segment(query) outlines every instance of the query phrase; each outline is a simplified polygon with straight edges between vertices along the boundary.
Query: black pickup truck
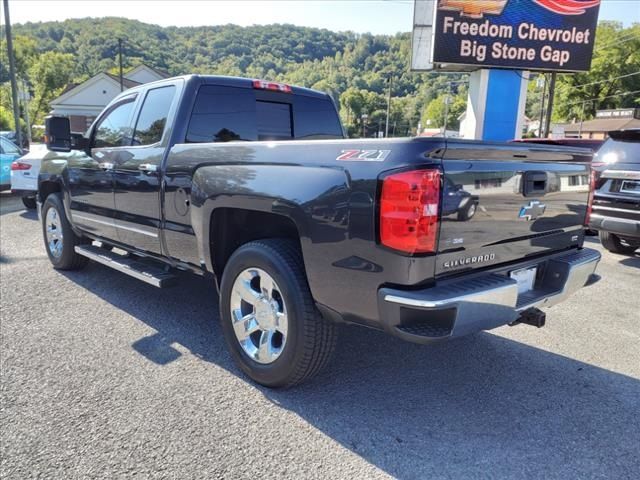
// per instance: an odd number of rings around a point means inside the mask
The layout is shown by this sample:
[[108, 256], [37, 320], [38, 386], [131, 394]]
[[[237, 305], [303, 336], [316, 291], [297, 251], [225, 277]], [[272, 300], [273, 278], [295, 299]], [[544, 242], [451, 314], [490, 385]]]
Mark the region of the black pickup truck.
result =
[[421, 343], [440, 341], [508, 324], [527, 323], [542, 326], [545, 315], [537, 308], [556, 304], [587, 283], [600, 258], [599, 252], [582, 247], [587, 212], [591, 153], [586, 150], [435, 138], [345, 140], [334, 103], [328, 95], [307, 89], [258, 80], [209, 76], [186, 76], [143, 85], [123, 92], [109, 104], [85, 135], [71, 134], [66, 118], [47, 118], [48, 148], [61, 153], [44, 161], [39, 177], [40, 214], [47, 253], [55, 269], [83, 268], [89, 258], [159, 287], [170, 286], [178, 268], [214, 278], [219, 295], [222, 330], [234, 359], [253, 380], [271, 387], [290, 386], [314, 375], [328, 361], [335, 342], [337, 323], [346, 322], [380, 329], [406, 340]]

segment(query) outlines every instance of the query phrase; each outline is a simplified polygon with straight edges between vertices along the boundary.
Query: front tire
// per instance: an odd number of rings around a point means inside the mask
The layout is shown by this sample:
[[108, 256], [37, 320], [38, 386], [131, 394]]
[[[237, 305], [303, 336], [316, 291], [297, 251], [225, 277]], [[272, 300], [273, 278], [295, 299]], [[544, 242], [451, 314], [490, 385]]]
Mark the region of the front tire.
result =
[[613, 253], [629, 255], [634, 253], [637, 248], [636, 246], [623, 244], [620, 238], [616, 235], [609, 232], [599, 231], [599, 237], [602, 244], [606, 249]]
[[467, 221], [471, 219], [475, 214], [477, 209], [477, 205], [475, 202], [471, 201], [458, 213], [458, 221]]
[[44, 241], [47, 254], [55, 269], [64, 270], [77, 270], [85, 267], [88, 262], [86, 257], [79, 255], [75, 252], [75, 246], [87, 243], [86, 239], [75, 234], [71, 227], [66, 215], [61, 197], [59, 193], [52, 193], [46, 199], [43, 206], [41, 215]]
[[236, 250], [227, 263], [222, 278], [220, 290], [220, 315], [224, 336], [235, 363], [254, 381], [268, 387], [291, 387], [316, 375], [328, 362], [335, 346], [336, 328], [335, 324], [323, 318], [316, 308], [307, 282], [300, 251], [294, 242], [283, 239], [268, 239], [250, 242]]

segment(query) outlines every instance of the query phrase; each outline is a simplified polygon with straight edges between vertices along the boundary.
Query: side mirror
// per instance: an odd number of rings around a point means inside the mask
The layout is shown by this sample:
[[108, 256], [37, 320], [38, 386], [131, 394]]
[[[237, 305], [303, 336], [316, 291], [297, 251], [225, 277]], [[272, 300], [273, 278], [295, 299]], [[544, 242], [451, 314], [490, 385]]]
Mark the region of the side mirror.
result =
[[456, 184], [454, 187], [456, 191], [462, 191], [463, 189], [463, 185], [461, 184]]
[[68, 118], [64, 117], [49, 116], [45, 118], [45, 140], [47, 148], [52, 151], [65, 152], [71, 151], [71, 140], [70, 123]]

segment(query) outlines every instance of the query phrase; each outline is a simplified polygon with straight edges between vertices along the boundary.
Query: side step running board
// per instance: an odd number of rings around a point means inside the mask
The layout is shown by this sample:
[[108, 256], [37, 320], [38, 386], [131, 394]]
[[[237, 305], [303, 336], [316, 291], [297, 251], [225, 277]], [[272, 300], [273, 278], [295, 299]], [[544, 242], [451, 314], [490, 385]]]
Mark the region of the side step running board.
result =
[[171, 286], [176, 283], [177, 277], [171, 273], [167, 272], [161, 268], [141, 262], [93, 245], [75, 246], [76, 253], [121, 272], [159, 288]]

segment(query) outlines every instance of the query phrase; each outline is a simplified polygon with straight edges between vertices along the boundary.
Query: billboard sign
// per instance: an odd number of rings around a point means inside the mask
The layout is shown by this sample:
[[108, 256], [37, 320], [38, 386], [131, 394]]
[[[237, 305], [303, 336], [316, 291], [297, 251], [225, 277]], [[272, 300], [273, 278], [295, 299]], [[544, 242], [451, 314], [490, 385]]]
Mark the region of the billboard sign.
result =
[[435, 13], [431, 27], [433, 32], [431, 61], [438, 66], [470, 66], [478, 68], [497, 67], [532, 70], [573, 72], [589, 70], [594, 45], [600, 0], [436, 0]]

